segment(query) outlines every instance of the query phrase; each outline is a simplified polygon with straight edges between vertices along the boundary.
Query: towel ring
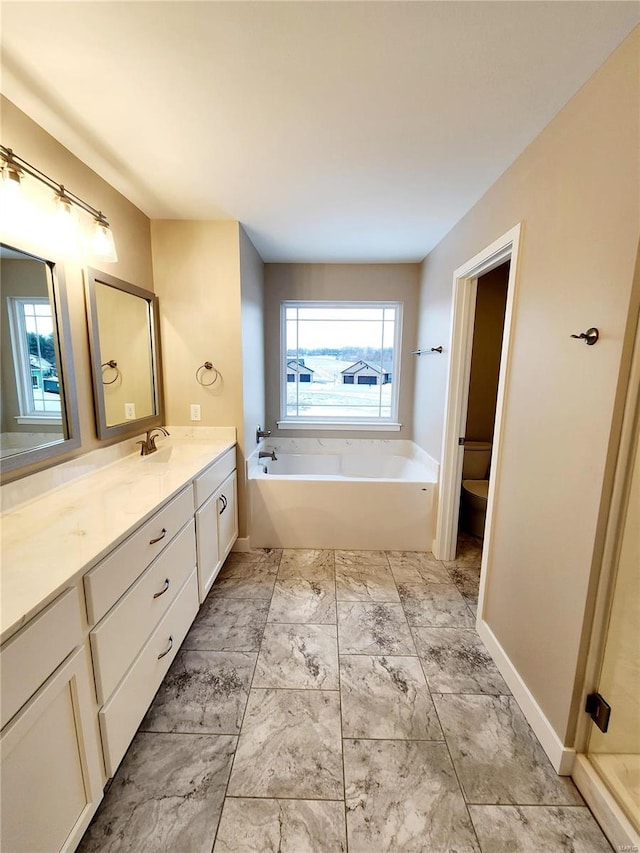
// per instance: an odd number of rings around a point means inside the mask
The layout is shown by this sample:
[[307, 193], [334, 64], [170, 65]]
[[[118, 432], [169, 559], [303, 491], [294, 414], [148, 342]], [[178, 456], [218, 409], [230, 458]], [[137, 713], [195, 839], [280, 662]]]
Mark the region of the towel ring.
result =
[[[196, 380], [202, 387], [210, 387], [216, 383], [220, 376], [219, 372], [210, 361], [205, 361], [202, 365], [198, 367], [195, 374]], [[200, 372], [204, 370], [209, 371], [213, 371], [213, 378], [211, 382], [206, 382], [202, 381], [203, 374]]]
[[[115, 360], [110, 360], [100, 365], [103, 373], [102, 384], [105, 385], [109, 385], [113, 384], [120, 378], [121, 374], [120, 369], [119, 369]], [[107, 369], [115, 370], [115, 377], [110, 381], [105, 381], [104, 374]]]

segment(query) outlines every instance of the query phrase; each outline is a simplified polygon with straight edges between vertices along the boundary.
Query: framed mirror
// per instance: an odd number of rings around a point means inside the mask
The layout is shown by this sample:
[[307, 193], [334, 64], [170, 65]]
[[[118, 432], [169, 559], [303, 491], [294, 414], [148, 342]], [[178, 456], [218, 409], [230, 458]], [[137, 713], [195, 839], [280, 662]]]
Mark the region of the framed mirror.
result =
[[100, 438], [121, 437], [138, 433], [161, 424], [163, 417], [163, 406], [160, 376], [158, 301], [154, 293], [89, 267], [86, 274], [86, 297], [97, 431]]
[[47, 466], [38, 464], [62, 455], [81, 446], [68, 311], [63, 268], [61, 264], [0, 243], [0, 280], [2, 284], [1, 316], [0, 405], [1, 432], [0, 449], [0, 470], [4, 482]]

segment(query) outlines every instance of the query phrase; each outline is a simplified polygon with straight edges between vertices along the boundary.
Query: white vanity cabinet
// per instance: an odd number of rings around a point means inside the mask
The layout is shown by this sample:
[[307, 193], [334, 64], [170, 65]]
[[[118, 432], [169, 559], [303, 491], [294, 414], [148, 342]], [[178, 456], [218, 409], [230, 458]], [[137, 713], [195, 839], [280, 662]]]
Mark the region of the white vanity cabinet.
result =
[[[238, 533], [235, 448], [226, 437], [217, 443], [174, 441], [166, 460], [146, 464], [131, 456], [3, 515], [2, 611], [3, 644], [0, 649], [1, 700], [0, 767], [1, 784], [0, 851], [8, 853], [51, 853], [75, 850], [102, 798], [105, 780], [114, 775]], [[49, 527], [42, 519], [54, 519]]]
[[234, 543], [238, 535], [237, 481], [236, 472], [235, 449], [233, 448], [199, 476], [194, 483], [196, 529], [197, 543], [199, 600], [203, 602]]
[[9, 640], [0, 651], [3, 693], [0, 743], [2, 792], [0, 830], [0, 849], [9, 853], [49, 853], [56, 850], [73, 851], [77, 845], [102, 797], [102, 769], [93, 702], [89, 660], [83, 636], [80, 596], [75, 588], [64, 592]]
[[91, 628], [90, 637], [99, 719], [107, 776], [113, 775], [177, 652], [198, 610], [195, 528], [193, 516], [193, 490], [191, 484], [145, 523], [83, 578]]

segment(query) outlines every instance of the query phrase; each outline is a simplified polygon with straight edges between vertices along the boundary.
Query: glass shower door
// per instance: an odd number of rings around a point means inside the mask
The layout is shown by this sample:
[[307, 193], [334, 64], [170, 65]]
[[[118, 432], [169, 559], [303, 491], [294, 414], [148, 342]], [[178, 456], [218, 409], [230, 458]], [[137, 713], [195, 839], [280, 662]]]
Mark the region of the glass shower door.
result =
[[590, 761], [636, 829], [640, 834], [640, 453], [638, 449], [638, 429], [636, 428], [635, 450], [631, 455], [632, 464], [626, 509], [623, 517], [620, 546], [612, 604], [598, 692], [611, 707], [608, 729], [605, 734], [593, 723], [589, 742], [588, 755]]

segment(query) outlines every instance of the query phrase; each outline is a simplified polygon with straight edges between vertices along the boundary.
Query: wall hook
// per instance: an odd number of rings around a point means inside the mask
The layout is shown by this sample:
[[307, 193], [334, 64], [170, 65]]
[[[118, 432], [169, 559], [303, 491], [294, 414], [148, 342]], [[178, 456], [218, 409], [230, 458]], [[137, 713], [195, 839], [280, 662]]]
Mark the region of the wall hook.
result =
[[593, 346], [599, 339], [599, 330], [595, 327], [591, 327], [585, 332], [578, 334], [572, 334], [570, 338], [581, 339], [589, 346]]

